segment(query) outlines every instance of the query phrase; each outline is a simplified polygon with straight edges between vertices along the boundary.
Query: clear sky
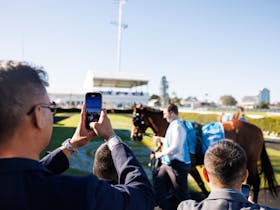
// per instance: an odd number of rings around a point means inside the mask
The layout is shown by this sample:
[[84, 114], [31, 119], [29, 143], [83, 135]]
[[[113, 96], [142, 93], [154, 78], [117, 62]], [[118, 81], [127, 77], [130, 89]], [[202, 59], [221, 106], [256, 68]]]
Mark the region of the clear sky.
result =
[[[231, 95], [239, 101], [243, 95], [256, 95], [260, 89], [266, 87], [271, 91], [271, 102], [280, 101], [280, 0], [147, 0], [128, 0], [123, 7], [123, 23], [128, 24], [128, 28], [124, 30], [122, 41], [121, 71], [133, 74], [143, 74], [150, 80], [148, 88], [150, 94], [159, 94], [160, 78], [165, 75], [169, 83], [169, 94], [176, 93], [178, 97], [183, 98], [190, 96], [195, 96], [204, 101], [207, 93], [207, 101], [217, 101], [221, 95]], [[51, 92], [81, 92], [84, 79], [89, 70], [95, 72], [105, 71], [112, 72], [117, 71], [117, 27], [110, 22], [117, 21], [118, 9], [117, 0], [47, 0], [43, 1], [33, 0], [0, 0], [0, 59], [8, 59], [25, 60], [44, 67], [49, 72]]]

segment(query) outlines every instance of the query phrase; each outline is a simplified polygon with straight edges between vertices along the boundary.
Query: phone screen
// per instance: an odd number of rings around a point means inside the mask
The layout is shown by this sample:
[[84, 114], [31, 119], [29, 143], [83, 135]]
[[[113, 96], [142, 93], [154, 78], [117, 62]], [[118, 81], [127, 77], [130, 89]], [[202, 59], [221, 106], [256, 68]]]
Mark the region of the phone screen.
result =
[[250, 185], [246, 184], [242, 184], [242, 194], [248, 199], [250, 191]]
[[86, 105], [86, 127], [89, 131], [90, 127], [89, 126], [90, 122], [96, 122], [99, 120], [100, 114], [102, 107], [102, 97], [100, 93], [92, 92], [94, 93], [86, 93], [86, 99], [85, 97]]

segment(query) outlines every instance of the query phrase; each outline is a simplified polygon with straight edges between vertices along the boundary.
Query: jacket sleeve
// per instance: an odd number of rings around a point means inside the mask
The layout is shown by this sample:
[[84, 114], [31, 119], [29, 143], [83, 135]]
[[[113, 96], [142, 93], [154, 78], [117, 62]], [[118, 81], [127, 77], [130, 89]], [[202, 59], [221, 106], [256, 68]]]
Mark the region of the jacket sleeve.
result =
[[201, 203], [199, 203], [194, 200], [187, 200], [183, 201], [178, 205], [177, 210], [185, 210], [189, 209], [194, 210], [198, 210], [202, 208]]
[[42, 158], [40, 161], [46, 168], [55, 174], [60, 174], [62, 173], [69, 168], [69, 161], [65, 154], [64, 154], [60, 148], [57, 148], [57, 149], [51, 152]]

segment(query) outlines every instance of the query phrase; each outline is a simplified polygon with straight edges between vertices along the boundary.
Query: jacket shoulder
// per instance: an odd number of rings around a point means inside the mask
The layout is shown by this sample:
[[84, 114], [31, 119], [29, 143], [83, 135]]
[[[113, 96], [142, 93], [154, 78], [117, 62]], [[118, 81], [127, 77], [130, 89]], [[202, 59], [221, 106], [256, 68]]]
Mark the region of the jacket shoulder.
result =
[[178, 210], [187, 210], [185, 209], [192, 210], [200, 210], [202, 208], [202, 204], [194, 200], [184, 200], [186, 201], [182, 201], [179, 205], [177, 209]]

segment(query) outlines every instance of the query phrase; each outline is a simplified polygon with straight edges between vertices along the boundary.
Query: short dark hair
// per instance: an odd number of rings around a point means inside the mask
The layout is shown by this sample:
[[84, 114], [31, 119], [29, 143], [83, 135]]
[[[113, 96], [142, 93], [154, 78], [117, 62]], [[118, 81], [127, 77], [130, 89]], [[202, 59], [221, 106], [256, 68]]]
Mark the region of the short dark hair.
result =
[[28, 111], [31, 107], [34, 100], [43, 94], [48, 83], [47, 73], [41, 68], [34, 67], [25, 62], [7, 61], [0, 61], [0, 111], [0, 138], [4, 136], [8, 136], [12, 134], [21, 121], [21, 119]]
[[93, 172], [96, 176], [107, 181], [108, 181], [113, 184], [117, 184], [118, 182], [118, 176], [112, 157], [111, 152], [107, 144], [108, 143], [104, 143], [102, 144], [101, 144], [97, 150], [96, 150], [94, 159]]
[[166, 107], [169, 113], [171, 111], [174, 112], [177, 116], [178, 114], [178, 107], [174, 104], [170, 103], [172, 104], [168, 104]]
[[245, 152], [243, 148], [238, 144], [230, 140], [225, 139], [214, 144], [208, 148], [205, 155], [204, 162], [207, 172], [217, 178], [222, 184], [226, 185], [230, 185], [234, 183], [237, 179], [241, 179], [244, 175], [247, 165], [247, 157]]

